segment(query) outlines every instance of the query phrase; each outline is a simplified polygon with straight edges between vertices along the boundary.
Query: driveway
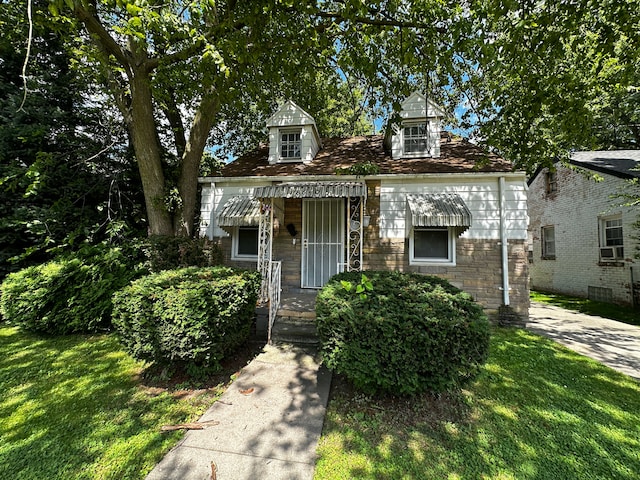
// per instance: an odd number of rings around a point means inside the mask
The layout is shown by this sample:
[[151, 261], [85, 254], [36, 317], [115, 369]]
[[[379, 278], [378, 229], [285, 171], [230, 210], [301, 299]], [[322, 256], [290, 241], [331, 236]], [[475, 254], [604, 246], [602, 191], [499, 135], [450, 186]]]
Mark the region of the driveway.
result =
[[579, 353], [592, 358], [610, 367], [634, 378], [640, 380], [640, 327], [634, 326], [603, 318], [579, 313], [546, 304], [532, 302], [529, 312], [529, 319], [526, 325], [527, 329], [550, 338], [567, 347]]

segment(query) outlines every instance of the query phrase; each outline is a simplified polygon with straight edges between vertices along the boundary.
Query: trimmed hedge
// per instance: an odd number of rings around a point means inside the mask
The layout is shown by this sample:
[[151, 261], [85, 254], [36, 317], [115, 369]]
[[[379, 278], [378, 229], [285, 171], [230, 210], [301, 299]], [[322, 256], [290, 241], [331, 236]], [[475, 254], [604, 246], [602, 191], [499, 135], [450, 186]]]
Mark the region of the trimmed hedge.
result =
[[0, 286], [0, 311], [5, 321], [33, 332], [56, 334], [84, 333], [108, 330], [111, 326], [110, 322], [112, 306], [111, 299], [114, 292], [118, 290], [143, 273], [136, 265], [138, 260], [133, 254], [129, 255], [121, 248], [105, 247], [88, 247], [73, 255], [59, 258], [44, 264], [30, 267], [8, 275]]
[[167, 236], [156, 236], [145, 239], [141, 244], [141, 248], [147, 259], [146, 265], [151, 272], [159, 272], [165, 270], [183, 268], [192, 266], [199, 267], [210, 267], [222, 264], [222, 253], [219, 246], [206, 237], [198, 238]]
[[260, 283], [259, 272], [220, 267], [201, 268], [190, 267], [184, 269], [160, 272], [139, 279], [113, 295], [114, 307], [112, 321], [126, 350], [135, 358], [160, 364], [177, 364], [185, 366], [193, 373], [202, 369], [215, 370], [220, 368], [220, 361], [248, 339], [255, 310]]
[[323, 361], [331, 369], [346, 376], [356, 387], [368, 393], [383, 392], [395, 394], [411, 395], [426, 391], [440, 391], [461, 385], [475, 376], [488, 357], [489, 345], [489, 322], [481, 307], [468, 295], [441, 278], [400, 272], [365, 272], [365, 280], [358, 271], [335, 275], [319, 293], [316, 302], [316, 320]]

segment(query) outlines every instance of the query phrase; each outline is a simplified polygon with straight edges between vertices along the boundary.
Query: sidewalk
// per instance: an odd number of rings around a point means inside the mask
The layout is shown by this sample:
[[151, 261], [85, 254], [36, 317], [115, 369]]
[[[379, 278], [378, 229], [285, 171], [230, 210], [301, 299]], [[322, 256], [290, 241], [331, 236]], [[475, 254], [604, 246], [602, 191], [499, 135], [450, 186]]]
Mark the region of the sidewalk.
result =
[[[180, 443], [170, 451], [148, 476], [146, 480], [226, 480], [261, 479], [312, 480], [314, 471], [317, 445], [322, 429], [331, 379], [331, 373], [319, 365], [315, 351], [288, 346], [266, 346], [263, 351], [243, 369], [239, 377], [213, 406], [205, 413], [200, 422], [220, 422], [201, 430], [189, 430]], [[212, 463], [216, 465], [216, 475], [212, 477]]]
[[529, 312], [529, 319], [526, 324], [526, 328], [536, 333], [546, 336], [579, 353], [592, 358], [610, 367], [634, 378], [640, 380], [640, 327], [630, 325], [600, 317], [587, 315], [550, 305], [532, 302]]

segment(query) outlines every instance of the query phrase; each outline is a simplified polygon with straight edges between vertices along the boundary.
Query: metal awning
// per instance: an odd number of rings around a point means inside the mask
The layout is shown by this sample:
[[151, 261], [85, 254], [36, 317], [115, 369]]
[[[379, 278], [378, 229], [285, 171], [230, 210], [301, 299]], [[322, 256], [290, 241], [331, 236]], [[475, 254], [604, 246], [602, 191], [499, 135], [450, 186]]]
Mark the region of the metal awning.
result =
[[245, 226], [258, 226], [261, 209], [260, 201], [250, 197], [236, 196], [228, 200], [221, 209], [217, 216], [218, 225], [222, 227]]
[[452, 193], [429, 193], [425, 194], [407, 195], [407, 202], [411, 215], [411, 220], [412, 226], [427, 227], [457, 227], [459, 235], [471, 226], [472, 215], [462, 198], [458, 194]]
[[304, 182], [302, 183], [284, 183], [270, 186], [258, 187], [254, 189], [254, 197], [259, 199], [274, 198], [335, 198], [358, 197], [365, 197], [367, 190], [364, 182]]

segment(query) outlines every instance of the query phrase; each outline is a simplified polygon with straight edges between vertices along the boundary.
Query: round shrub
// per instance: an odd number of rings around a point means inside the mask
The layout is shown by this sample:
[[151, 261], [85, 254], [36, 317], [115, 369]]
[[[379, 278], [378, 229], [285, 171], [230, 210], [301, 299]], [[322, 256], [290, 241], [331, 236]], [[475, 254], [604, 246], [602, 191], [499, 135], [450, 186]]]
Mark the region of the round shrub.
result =
[[440, 391], [460, 385], [474, 376], [487, 359], [489, 347], [489, 322], [481, 307], [468, 295], [441, 278], [396, 272], [350, 272], [335, 275], [319, 293], [316, 300], [316, 319], [322, 357], [325, 364], [331, 369], [346, 376], [355, 386], [368, 393], [381, 392], [410, 395], [426, 391]]
[[120, 248], [98, 246], [86, 248], [79, 252], [39, 265], [26, 268], [8, 275], [0, 286], [0, 312], [6, 321], [30, 331], [51, 334], [86, 333], [110, 329], [110, 323], [112, 306], [111, 299], [113, 293], [141, 274], [141, 270], [136, 267], [137, 258], [127, 254]]
[[248, 338], [255, 310], [260, 283], [259, 272], [220, 267], [199, 268], [190, 267], [182, 269], [165, 271], [140, 278], [115, 294], [112, 321], [118, 332], [122, 343], [133, 357], [160, 364], [176, 364], [186, 366], [192, 373], [202, 369], [213, 370], [220, 368], [220, 361], [228, 354], [232, 352]]

